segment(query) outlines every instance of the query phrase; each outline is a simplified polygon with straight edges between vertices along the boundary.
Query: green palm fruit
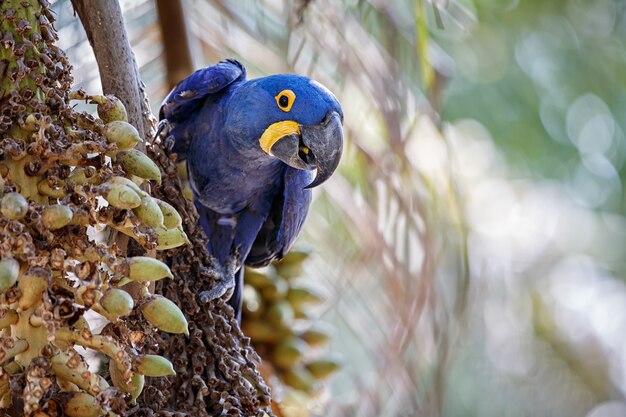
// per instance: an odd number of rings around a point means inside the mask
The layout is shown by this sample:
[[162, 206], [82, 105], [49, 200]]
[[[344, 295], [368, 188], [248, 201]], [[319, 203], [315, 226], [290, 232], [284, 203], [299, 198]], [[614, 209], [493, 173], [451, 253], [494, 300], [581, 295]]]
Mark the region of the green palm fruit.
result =
[[102, 415], [103, 411], [99, 402], [94, 396], [83, 392], [75, 392], [67, 402], [64, 408], [65, 415], [69, 417], [96, 417]]
[[326, 358], [324, 359], [317, 359], [306, 363], [305, 367], [311, 374], [315, 379], [323, 379], [327, 378], [338, 370], [342, 366], [339, 360], [332, 358]]
[[[139, 185], [132, 180], [128, 178], [120, 176], [115, 176], [106, 181], [109, 184], [119, 184], [124, 185], [129, 187], [135, 191], [141, 198], [149, 196], [149, 194], [142, 190]], [[134, 177], [137, 178], [139, 177]]]
[[129, 380], [125, 379], [122, 372], [117, 367], [114, 361], [109, 361], [109, 373], [113, 383], [118, 389], [131, 395], [131, 404], [135, 404], [136, 400], [143, 390], [145, 383], [145, 376], [139, 373], [133, 373]]
[[330, 336], [328, 332], [319, 326], [315, 326], [310, 328], [299, 335], [309, 346], [314, 347], [321, 347], [327, 344], [330, 340]]
[[141, 203], [141, 198], [133, 189], [125, 185], [113, 183], [104, 183], [104, 197], [113, 207], [121, 209], [132, 209], [138, 207]]
[[128, 121], [127, 112], [123, 103], [116, 97], [112, 95], [108, 95], [104, 96], [92, 96], [91, 100], [97, 104], [97, 109], [98, 115], [103, 122], [108, 123], [115, 121]]
[[124, 151], [134, 148], [141, 140], [137, 129], [128, 122], [116, 120], [107, 123], [103, 129], [103, 133], [109, 142], [116, 144], [118, 149]]
[[281, 374], [281, 378], [285, 383], [291, 387], [309, 394], [312, 394], [314, 391], [315, 379], [307, 369], [302, 366], [297, 366], [288, 369]]
[[177, 168], [176, 166], [177, 171], [177, 175], [183, 182], [188, 180], [187, 163], [186, 161], [182, 161], [177, 163]]
[[251, 286], [246, 284], [243, 291], [243, 313], [246, 318], [245, 322], [246, 321], [255, 320], [259, 318], [263, 313], [265, 307], [264, 302], [259, 293], [255, 288]]
[[288, 280], [296, 277], [301, 276], [304, 270], [301, 263], [284, 263], [280, 262], [275, 265], [278, 275]]
[[183, 187], [182, 192], [183, 197], [187, 200], [193, 201], [194, 197], [193, 196], [193, 192], [189, 184], [188, 180], [187, 165], [186, 160], [181, 162], [177, 163], [177, 175], [179, 178]]
[[141, 205], [133, 209], [133, 211], [139, 220], [148, 226], [152, 227], [156, 227], [163, 226], [164, 221], [164, 217], [160, 207], [157, 203], [156, 199], [149, 196], [147, 196], [142, 199]]
[[144, 305], [142, 311], [143, 315], [152, 325], [161, 330], [171, 333], [183, 333], [188, 336], [189, 334], [187, 321], [181, 310], [170, 300], [162, 296], [154, 295], [151, 300]]
[[282, 277], [289, 280], [290, 279], [302, 275], [303, 271], [303, 262], [310, 256], [310, 252], [301, 250], [297, 251], [293, 250], [286, 254], [284, 258], [280, 261], [275, 263], [274, 265], [278, 274]]
[[175, 248], [189, 243], [188, 238], [181, 225], [179, 227], [170, 229], [166, 229], [162, 227], [155, 228], [155, 232], [157, 233], [157, 250], [163, 250]]
[[299, 249], [301, 250], [291, 250], [285, 255], [281, 261], [274, 263], [277, 269], [283, 266], [293, 264], [299, 264], [301, 263], [310, 257], [312, 252], [307, 250]]
[[14, 285], [17, 280], [19, 273], [20, 266], [18, 261], [14, 259], [5, 259], [0, 262], [0, 291], [6, 291]]
[[137, 364], [137, 368], [140, 373], [146, 376], [153, 377], [157, 377], [175, 375], [176, 373], [171, 362], [167, 359], [161, 356], [157, 355], [143, 355], [139, 360]]
[[293, 322], [294, 318], [294, 311], [289, 302], [284, 300], [280, 300], [273, 303], [267, 308], [266, 315], [268, 322], [276, 326], [289, 326]]
[[276, 277], [276, 278], [270, 281], [265, 287], [261, 288], [261, 293], [264, 299], [271, 301], [280, 299], [284, 298], [287, 294], [289, 290], [289, 284], [285, 280], [280, 277]]
[[3, 196], [0, 205], [0, 211], [2, 215], [9, 219], [14, 220], [18, 220], [23, 218], [26, 214], [28, 210], [28, 203], [26, 199], [20, 194], [16, 192], [11, 192]]
[[177, 228], [182, 225], [182, 218], [178, 212], [173, 206], [166, 202], [158, 199], [154, 199], [158, 205], [162, 213], [163, 217], [163, 226], [167, 229]]
[[99, 304], [110, 314], [116, 317], [126, 316], [131, 313], [134, 306], [134, 302], [133, 299], [129, 293], [121, 289], [115, 288], [111, 288], [105, 292], [99, 301]]
[[118, 153], [118, 157], [121, 164], [125, 171], [129, 174], [137, 176], [144, 179], [155, 180], [159, 185], [161, 182], [161, 173], [159, 167], [144, 153], [135, 149], [131, 149], [129, 150]]
[[88, 322], [87, 321], [84, 317], [85, 316], [81, 316], [74, 324], [73, 327], [76, 330], [81, 331], [84, 329], [88, 329], [86, 330], [90, 331], [90, 327]]
[[64, 189], [65, 183], [61, 181], [53, 187], [50, 184], [47, 179], [42, 179], [44, 180], [39, 181], [37, 185], [37, 189], [40, 194], [48, 197], [55, 198], [62, 198], [66, 196], [66, 193]]
[[284, 393], [282, 393], [282, 399], [277, 404], [282, 414], [286, 417], [309, 417], [311, 414], [310, 410], [312, 409], [312, 397], [304, 392], [292, 389], [286, 389]]
[[67, 178], [66, 183], [72, 186], [86, 184], [84, 183], [95, 184], [98, 179], [98, 175], [96, 175], [96, 168], [89, 166], [91, 167], [79, 167], [75, 168]]
[[271, 285], [272, 280], [271, 276], [276, 276], [275, 272], [271, 266], [266, 269], [268, 270], [263, 272], [256, 270], [248, 268], [245, 271], [245, 279], [246, 283], [251, 285], [258, 289]]
[[71, 208], [67, 206], [63, 205], [54, 205], [46, 207], [43, 211], [42, 216], [42, 224], [50, 230], [56, 230], [64, 227], [70, 223], [73, 217], [73, 212]]
[[173, 278], [170, 268], [164, 263], [154, 258], [143, 256], [138, 256], [134, 257], [128, 258], [123, 263], [128, 266], [128, 272], [127, 277], [132, 281], [156, 281], [165, 278]]
[[185, 199], [189, 201], [193, 201], [194, 199], [193, 191], [188, 183], [185, 183], [182, 190], [182, 194]]
[[320, 304], [324, 302], [324, 298], [322, 296], [312, 289], [303, 287], [297, 287], [292, 285], [290, 286], [286, 295], [286, 299], [290, 302], [294, 309], [299, 309], [307, 305], [315, 305]]
[[288, 338], [281, 340], [277, 345], [272, 353], [272, 363], [282, 368], [288, 368], [292, 367], [301, 360], [307, 349], [306, 343], [301, 340], [294, 337], [288, 337]]
[[267, 323], [260, 321], [248, 321], [244, 320], [242, 324], [242, 330], [244, 334], [252, 339], [254, 343], [274, 343], [278, 340], [281, 335], [274, 327]]

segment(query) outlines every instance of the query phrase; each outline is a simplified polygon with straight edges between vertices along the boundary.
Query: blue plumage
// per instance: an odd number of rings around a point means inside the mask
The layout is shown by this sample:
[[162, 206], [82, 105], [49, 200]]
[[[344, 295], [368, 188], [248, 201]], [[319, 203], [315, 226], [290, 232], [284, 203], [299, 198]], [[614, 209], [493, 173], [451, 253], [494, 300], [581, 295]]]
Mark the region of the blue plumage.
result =
[[[161, 107], [160, 118], [174, 140], [173, 151], [187, 161], [188, 174], [202, 225], [209, 239], [208, 248], [224, 271], [226, 286], [232, 286], [234, 276], [243, 263], [252, 266], [262, 266], [284, 255], [300, 232], [309, 208], [311, 193], [308, 187], [316, 186], [330, 176], [337, 166], [342, 150], [342, 110], [336, 98], [322, 85], [305, 77], [285, 74], [247, 80], [245, 68], [237, 62], [228, 60], [197, 71], [179, 84], [168, 96]], [[241, 281], [236, 286], [231, 303], [237, 311], [241, 301]], [[314, 179], [313, 169], [318, 172]]]

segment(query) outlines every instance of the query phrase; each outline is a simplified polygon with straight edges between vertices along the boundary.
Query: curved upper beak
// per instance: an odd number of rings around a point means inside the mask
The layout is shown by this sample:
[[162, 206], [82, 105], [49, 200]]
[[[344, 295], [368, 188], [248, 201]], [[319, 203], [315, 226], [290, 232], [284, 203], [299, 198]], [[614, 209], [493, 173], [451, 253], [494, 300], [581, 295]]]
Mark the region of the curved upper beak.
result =
[[312, 183], [304, 188], [312, 188], [324, 182], [333, 174], [339, 163], [343, 148], [343, 132], [340, 114], [334, 111], [327, 114], [321, 124], [309, 126], [305, 125], [299, 125], [300, 134], [293, 133], [283, 136], [272, 145], [271, 150], [272, 154], [287, 164], [295, 168], [310, 170], [317, 169], [316, 175]]

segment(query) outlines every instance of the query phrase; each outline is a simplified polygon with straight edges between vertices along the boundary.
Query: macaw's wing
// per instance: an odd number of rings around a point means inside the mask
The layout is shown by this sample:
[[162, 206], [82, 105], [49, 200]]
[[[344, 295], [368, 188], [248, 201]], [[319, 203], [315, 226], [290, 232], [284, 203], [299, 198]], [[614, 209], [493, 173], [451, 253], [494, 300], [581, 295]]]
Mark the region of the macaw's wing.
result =
[[256, 210], [264, 205], [253, 209], [247, 208], [238, 213], [231, 216], [220, 214], [204, 206], [197, 199], [195, 203], [199, 216], [199, 222], [208, 237], [207, 248], [210, 254], [216, 258], [221, 266], [223, 275], [221, 282], [217, 284], [218, 288], [226, 289], [233, 288], [233, 292], [229, 302], [235, 311], [236, 318], [240, 323], [241, 317], [243, 279], [243, 257], [250, 249], [265, 219], [261, 214], [264, 210]]
[[246, 76], [245, 68], [238, 61], [232, 60], [226, 60], [205, 68], [196, 71], [188, 77], [180, 82], [168, 95], [162, 103], [159, 114], [159, 119], [167, 119], [172, 123], [177, 123], [185, 119], [196, 109], [201, 105], [208, 95], [217, 93], [225, 88], [229, 85], [238, 80], [244, 80]]
[[301, 230], [311, 202], [311, 191], [305, 188], [312, 180], [312, 172], [286, 167], [284, 176], [283, 191], [275, 196], [269, 215], [262, 226], [245, 261], [246, 265], [257, 267], [266, 265], [275, 259], [281, 259], [289, 249]]
[[[212, 95], [220, 92], [235, 82], [246, 80], [246, 71], [242, 64], [234, 60], [226, 60], [209, 67], [198, 70], [182, 81], [171, 91], [162, 103], [159, 113], [159, 120], [166, 120], [171, 129], [170, 133], [175, 139], [174, 150], [182, 159], [186, 157], [190, 137], [186, 132], [187, 125], [183, 122], [188, 118]], [[164, 125], [160, 124], [159, 133]]]

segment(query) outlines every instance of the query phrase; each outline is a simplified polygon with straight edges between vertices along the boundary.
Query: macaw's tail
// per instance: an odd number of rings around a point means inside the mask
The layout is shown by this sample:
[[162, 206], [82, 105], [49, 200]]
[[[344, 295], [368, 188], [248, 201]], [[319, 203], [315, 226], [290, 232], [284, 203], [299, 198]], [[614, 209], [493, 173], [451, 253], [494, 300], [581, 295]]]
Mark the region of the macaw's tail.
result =
[[234, 312], [237, 322], [241, 325], [241, 321], [243, 298], [244, 272], [244, 269], [243, 267], [235, 273], [235, 285], [233, 293], [231, 297], [227, 303], [233, 308]]

